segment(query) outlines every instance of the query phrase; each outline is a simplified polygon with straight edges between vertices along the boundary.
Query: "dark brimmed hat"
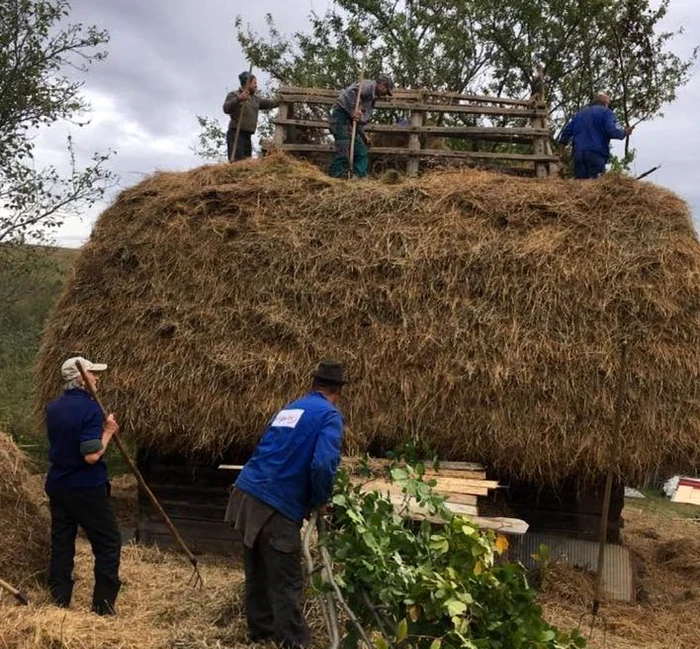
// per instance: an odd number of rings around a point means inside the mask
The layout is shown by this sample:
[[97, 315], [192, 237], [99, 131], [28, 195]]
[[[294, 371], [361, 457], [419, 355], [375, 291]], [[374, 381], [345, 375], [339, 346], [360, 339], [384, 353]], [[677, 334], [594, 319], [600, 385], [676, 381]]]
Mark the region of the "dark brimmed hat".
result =
[[314, 379], [328, 383], [338, 385], [344, 385], [345, 383], [343, 366], [338, 362], [330, 360], [324, 360], [319, 363], [313, 376]]

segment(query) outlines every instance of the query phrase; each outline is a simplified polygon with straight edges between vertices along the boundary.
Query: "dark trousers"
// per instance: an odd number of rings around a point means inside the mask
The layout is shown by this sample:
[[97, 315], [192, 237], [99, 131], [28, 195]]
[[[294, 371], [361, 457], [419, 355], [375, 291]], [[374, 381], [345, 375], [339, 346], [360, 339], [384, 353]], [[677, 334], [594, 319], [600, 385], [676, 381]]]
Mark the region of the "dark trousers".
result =
[[301, 540], [298, 525], [276, 512], [265, 524], [258, 535], [252, 548], [244, 547], [246, 614], [251, 640], [256, 641], [272, 639], [286, 648], [301, 647], [309, 642], [309, 632], [301, 608], [301, 599], [303, 591], [303, 579], [301, 563]]
[[231, 162], [240, 160], [252, 157], [252, 137], [253, 133], [240, 131], [237, 143], [236, 144], [236, 151], [235, 158], [232, 159], [232, 154], [235, 137], [235, 129], [229, 129], [226, 134], [227, 152], [228, 160]]
[[574, 176], [578, 179], [594, 179], [605, 174], [607, 161], [605, 157], [595, 152], [594, 151], [574, 151]]
[[116, 519], [109, 500], [108, 487], [100, 488], [69, 489], [49, 494], [51, 519], [51, 552], [49, 574], [49, 588], [54, 601], [60, 606], [69, 606], [72, 597], [75, 542], [78, 526], [82, 527], [88, 537], [95, 558], [94, 571], [95, 582], [93, 594], [92, 611], [101, 614], [114, 613], [114, 605], [121, 584], [118, 575], [120, 559], [121, 537]]

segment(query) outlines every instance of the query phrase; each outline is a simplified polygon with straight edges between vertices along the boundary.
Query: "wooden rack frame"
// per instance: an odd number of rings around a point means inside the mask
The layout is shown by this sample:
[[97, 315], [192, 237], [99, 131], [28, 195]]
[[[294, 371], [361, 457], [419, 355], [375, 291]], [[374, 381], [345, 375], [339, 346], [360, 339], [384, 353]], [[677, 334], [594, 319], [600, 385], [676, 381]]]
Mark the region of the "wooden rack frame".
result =
[[[547, 105], [540, 96], [522, 100], [502, 97], [493, 97], [431, 91], [397, 90], [389, 100], [377, 100], [375, 110], [380, 113], [388, 110], [408, 112], [409, 125], [370, 123], [365, 129], [368, 134], [379, 133], [405, 134], [408, 146], [371, 146], [372, 157], [387, 156], [404, 161], [407, 175], [416, 175], [422, 160], [443, 161], [462, 161], [473, 164], [514, 165], [525, 174], [543, 177], [556, 174], [558, 170], [558, 158], [552, 153]], [[274, 137], [270, 148], [300, 154], [330, 154], [333, 150], [332, 142], [303, 144], [294, 141], [293, 133], [300, 129], [330, 131], [329, 120], [294, 118], [298, 106], [321, 107], [329, 112], [339, 93], [333, 89], [282, 87], [280, 91], [281, 102], [277, 116], [273, 121], [275, 125]], [[524, 145], [527, 150], [523, 152], [464, 150], [425, 147], [427, 136], [486, 142]], [[520, 126], [439, 126], [427, 124], [427, 115], [468, 115], [491, 118], [515, 118], [520, 122]]]

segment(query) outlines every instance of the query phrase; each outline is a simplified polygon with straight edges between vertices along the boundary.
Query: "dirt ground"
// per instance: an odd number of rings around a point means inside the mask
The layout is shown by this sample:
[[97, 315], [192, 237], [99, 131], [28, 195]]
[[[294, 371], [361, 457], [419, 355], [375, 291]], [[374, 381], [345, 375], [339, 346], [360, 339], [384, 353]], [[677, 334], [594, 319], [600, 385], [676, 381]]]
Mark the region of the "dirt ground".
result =
[[[83, 538], [78, 540], [75, 595], [71, 609], [63, 610], [50, 605], [45, 590], [37, 585], [26, 590], [31, 602], [30, 607], [19, 607], [6, 594], [0, 594], [0, 649], [219, 649], [248, 647], [241, 601], [243, 576], [236, 557], [207, 556], [199, 558], [206, 587], [197, 591], [187, 584], [192, 569], [183, 556], [127, 543], [122, 555], [123, 588], [118, 601], [119, 616], [104, 619], [89, 613], [92, 579], [92, 560], [89, 546]], [[604, 603], [589, 645], [594, 649], [700, 649], [700, 635], [697, 610], [700, 602], [700, 522], [700, 509], [680, 509], [660, 500], [629, 500], [624, 512], [625, 524], [624, 541], [636, 559], [638, 601], [634, 604]], [[549, 572], [547, 591], [540, 597], [546, 617], [561, 628], [580, 627], [587, 637], [590, 627], [589, 610], [593, 592], [593, 576], [555, 567]], [[134, 527], [136, 518], [136, 486], [131, 478], [118, 478], [113, 485], [114, 504], [122, 527]], [[306, 612], [314, 631], [314, 649], [326, 647], [322, 624], [312, 599]]]

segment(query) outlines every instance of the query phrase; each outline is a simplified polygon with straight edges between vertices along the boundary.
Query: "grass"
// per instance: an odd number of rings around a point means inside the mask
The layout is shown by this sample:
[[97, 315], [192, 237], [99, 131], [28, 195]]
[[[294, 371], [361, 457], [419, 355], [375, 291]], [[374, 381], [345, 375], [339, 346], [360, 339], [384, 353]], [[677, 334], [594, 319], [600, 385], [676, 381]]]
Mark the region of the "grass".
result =
[[39, 348], [44, 324], [62, 291], [79, 251], [75, 249], [37, 247], [23, 250], [3, 250], [0, 259], [0, 358], [0, 428], [12, 435], [17, 442], [36, 462], [39, 468], [44, 468], [46, 461], [46, 445], [40, 432], [42, 423], [33, 411], [34, 393], [33, 365]]
[[642, 512], [668, 519], [677, 519], [700, 518], [700, 506], [689, 504], [671, 502], [668, 498], [660, 494], [658, 490], [652, 489], [643, 489], [639, 490], [644, 494], [645, 499], [633, 499], [629, 498], [624, 501], [627, 508], [641, 510]]

